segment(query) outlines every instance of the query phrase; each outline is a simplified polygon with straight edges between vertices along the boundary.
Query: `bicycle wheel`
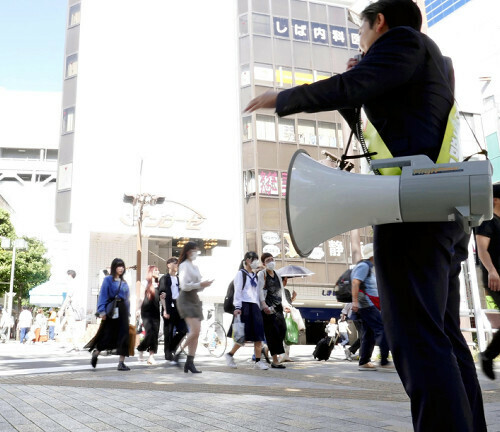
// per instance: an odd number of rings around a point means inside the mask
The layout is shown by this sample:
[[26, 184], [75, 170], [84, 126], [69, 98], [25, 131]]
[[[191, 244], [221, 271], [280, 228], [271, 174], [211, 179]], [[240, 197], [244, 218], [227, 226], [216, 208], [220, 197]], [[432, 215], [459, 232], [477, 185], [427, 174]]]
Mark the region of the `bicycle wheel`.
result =
[[206, 335], [208, 344], [207, 348], [210, 354], [215, 357], [220, 357], [226, 352], [227, 342], [226, 333], [222, 325], [218, 322], [214, 322], [208, 327]]

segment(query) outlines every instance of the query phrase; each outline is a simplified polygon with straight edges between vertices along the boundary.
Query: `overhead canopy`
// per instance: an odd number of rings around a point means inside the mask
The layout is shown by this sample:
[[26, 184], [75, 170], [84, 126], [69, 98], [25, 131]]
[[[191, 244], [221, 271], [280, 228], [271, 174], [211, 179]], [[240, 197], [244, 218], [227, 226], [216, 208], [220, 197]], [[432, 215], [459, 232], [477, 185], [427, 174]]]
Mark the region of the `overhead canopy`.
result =
[[60, 307], [62, 304], [66, 296], [67, 287], [67, 283], [51, 281], [50, 280], [34, 288], [29, 291], [30, 300], [30, 304], [41, 307]]

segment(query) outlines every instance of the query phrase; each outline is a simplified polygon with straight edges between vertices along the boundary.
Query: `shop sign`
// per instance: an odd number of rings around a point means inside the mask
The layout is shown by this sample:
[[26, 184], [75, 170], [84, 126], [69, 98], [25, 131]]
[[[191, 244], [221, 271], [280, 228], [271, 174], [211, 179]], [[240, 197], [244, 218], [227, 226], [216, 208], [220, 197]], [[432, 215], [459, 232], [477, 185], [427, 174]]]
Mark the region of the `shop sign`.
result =
[[314, 248], [312, 252], [309, 256], [308, 258], [316, 260], [321, 260], [325, 255], [322, 245], [318, 247]]
[[281, 252], [280, 248], [278, 246], [274, 245], [267, 245], [263, 247], [263, 252], [266, 253], [270, 253], [273, 257], [277, 257], [280, 256]]
[[263, 241], [267, 244], [273, 245], [279, 243], [281, 239], [280, 238], [279, 234], [275, 232], [264, 232], [262, 235], [262, 237]]
[[309, 41], [309, 23], [306, 21], [292, 19], [292, 23], [293, 39], [298, 40], [305, 41]]

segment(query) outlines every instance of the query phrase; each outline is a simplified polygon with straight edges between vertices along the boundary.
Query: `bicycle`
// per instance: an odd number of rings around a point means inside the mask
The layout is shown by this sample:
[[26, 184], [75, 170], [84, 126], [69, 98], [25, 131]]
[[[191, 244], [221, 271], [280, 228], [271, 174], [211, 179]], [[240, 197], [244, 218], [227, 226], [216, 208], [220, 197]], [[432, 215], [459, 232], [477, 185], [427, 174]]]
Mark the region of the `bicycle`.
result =
[[[218, 358], [224, 355], [227, 348], [227, 335], [221, 323], [215, 320], [215, 316], [213, 315], [214, 309], [210, 309], [207, 313], [207, 317], [206, 321], [202, 321], [199, 339], [199, 345], [203, 345], [208, 351], [211, 356]], [[187, 336], [187, 334], [180, 344], [182, 352], [187, 355], [187, 350], [185, 343]]]

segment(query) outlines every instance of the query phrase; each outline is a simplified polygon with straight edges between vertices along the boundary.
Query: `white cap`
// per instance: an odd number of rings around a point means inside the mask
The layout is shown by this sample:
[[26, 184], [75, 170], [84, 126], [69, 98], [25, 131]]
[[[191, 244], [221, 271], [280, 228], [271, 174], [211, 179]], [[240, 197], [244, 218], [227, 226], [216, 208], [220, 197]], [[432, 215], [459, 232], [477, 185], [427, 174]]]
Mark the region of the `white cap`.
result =
[[374, 256], [373, 247], [373, 243], [368, 243], [370, 244], [363, 245], [362, 250], [362, 254], [364, 259], [369, 259], [373, 257]]

